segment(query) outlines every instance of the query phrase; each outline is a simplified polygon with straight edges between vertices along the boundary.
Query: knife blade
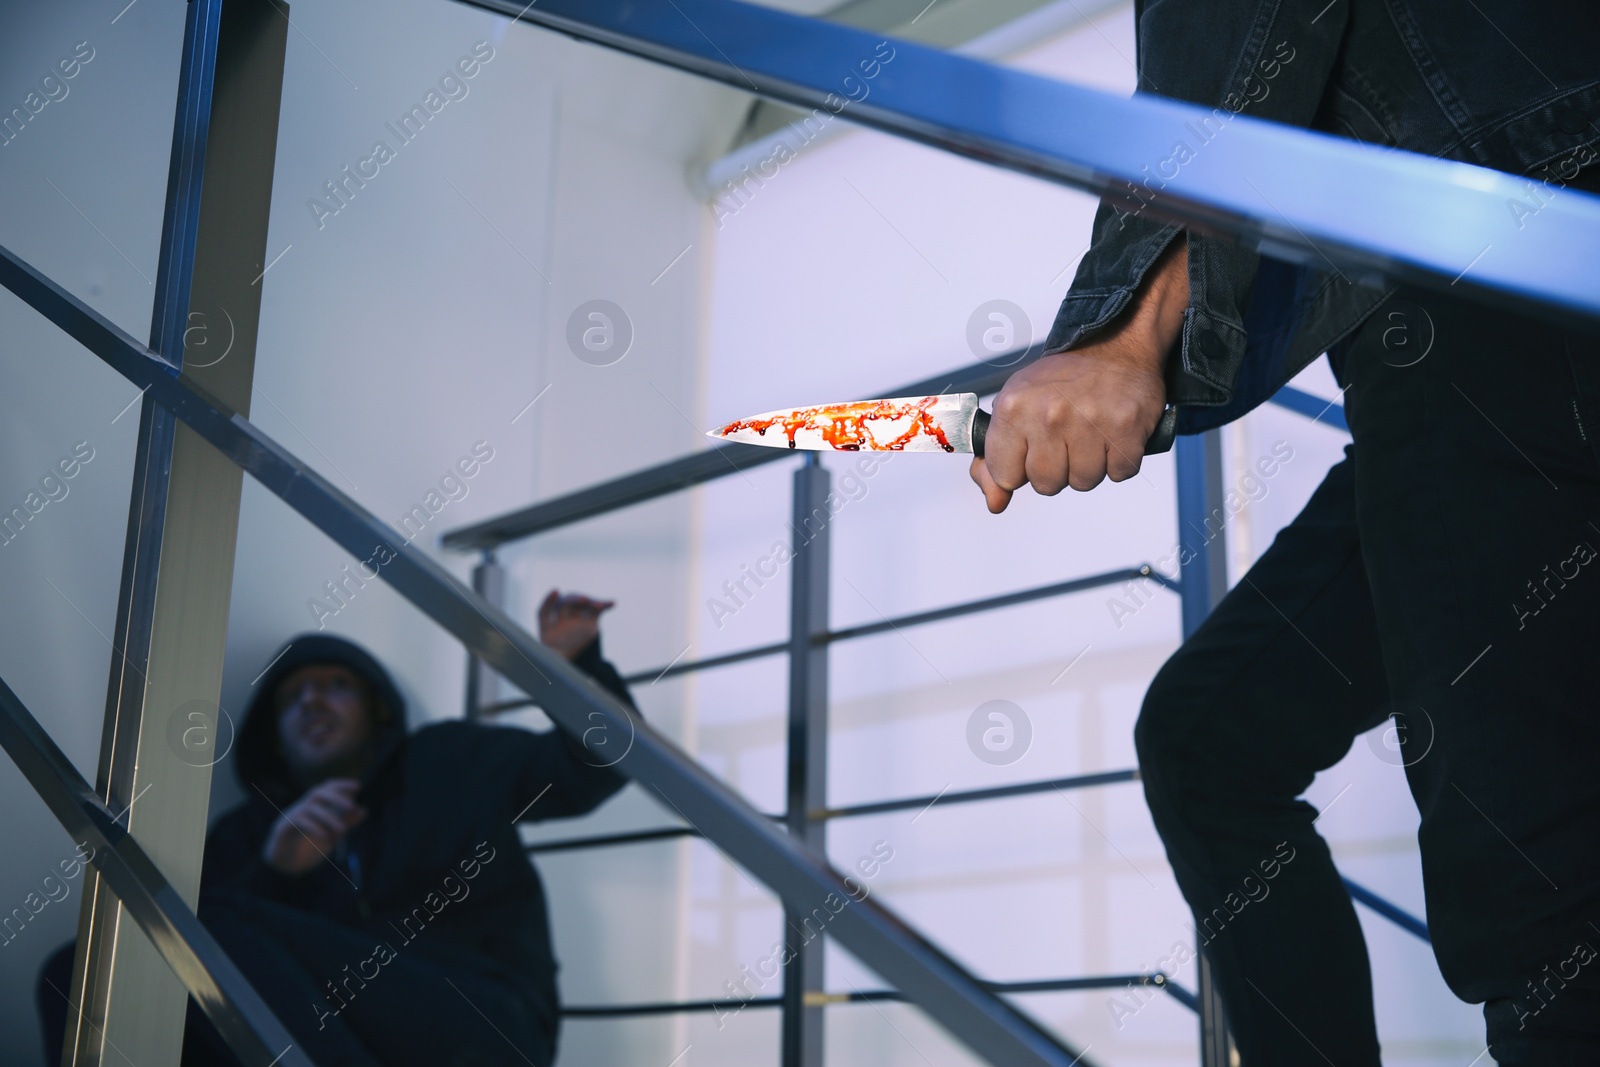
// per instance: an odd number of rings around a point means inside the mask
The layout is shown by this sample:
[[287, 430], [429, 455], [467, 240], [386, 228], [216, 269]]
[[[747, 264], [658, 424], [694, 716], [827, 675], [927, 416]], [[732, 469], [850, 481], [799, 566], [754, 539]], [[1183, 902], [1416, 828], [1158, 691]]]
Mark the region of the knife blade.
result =
[[[706, 436], [753, 445], [817, 451], [890, 451], [967, 453], [982, 457], [991, 414], [980, 408], [977, 393], [953, 393], [927, 396], [878, 399], [782, 409], [740, 419], [708, 432]], [[1146, 456], [1166, 452], [1172, 447], [1178, 409], [1167, 407], [1145, 448]]]

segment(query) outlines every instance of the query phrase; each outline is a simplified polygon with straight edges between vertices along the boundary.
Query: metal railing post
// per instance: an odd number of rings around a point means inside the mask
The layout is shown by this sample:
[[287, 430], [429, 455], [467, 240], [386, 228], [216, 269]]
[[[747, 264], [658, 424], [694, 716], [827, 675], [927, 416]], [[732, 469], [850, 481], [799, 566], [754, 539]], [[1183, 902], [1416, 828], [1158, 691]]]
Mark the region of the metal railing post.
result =
[[[197, 902], [214, 751], [229, 729], [219, 704], [242, 480], [239, 468], [145, 393], [143, 402], [96, 789], [189, 907]], [[287, 32], [286, 11], [271, 0], [192, 0], [187, 19], [150, 347], [170, 367], [244, 416], [249, 412]], [[133, 922], [122, 922], [124, 906], [97, 874], [85, 879], [63, 1062], [70, 1067], [113, 1062], [176, 1063], [180, 1056], [187, 993], [159, 952]]]
[[[1225, 519], [1220, 430], [1211, 430], [1199, 435], [1177, 437], [1174, 447], [1177, 475], [1182, 630], [1185, 640], [1198, 629], [1227, 590]], [[1232, 1067], [1233, 1047], [1223, 1004], [1211, 970], [1210, 960], [1202, 949], [1198, 956], [1197, 985], [1201, 1067]]]
[[1192, 635], [1227, 591], [1226, 540], [1220, 429], [1176, 439], [1174, 449], [1177, 472], [1178, 516], [1180, 550], [1180, 592], [1182, 603], [1182, 632], [1185, 639]]
[[[826, 503], [831, 475], [812, 452], [794, 475], [789, 666], [786, 829], [820, 856], [825, 854], [826, 820], [816, 816], [826, 808], [828, 691], [828, 631], [831, 515]], [[792, 956], [784, 972], [782, 998], [781, 1067], [821, 1067], [823, 1054], [824, 947], [820, 924], [810, 915], [785, 907], [786, 936]]]
[[[467, 719], [482, 718], [483, 709], [494, 705], [502, 699], [500, 677], [493, 669], [469, 651], [468, 655], [465, 712]], [[492, 549], [484, 549], [479, 563], [472, 570], [472, 589], [489, 603], [499, 607], [504, 607], [505, 585], [505, 572]]]

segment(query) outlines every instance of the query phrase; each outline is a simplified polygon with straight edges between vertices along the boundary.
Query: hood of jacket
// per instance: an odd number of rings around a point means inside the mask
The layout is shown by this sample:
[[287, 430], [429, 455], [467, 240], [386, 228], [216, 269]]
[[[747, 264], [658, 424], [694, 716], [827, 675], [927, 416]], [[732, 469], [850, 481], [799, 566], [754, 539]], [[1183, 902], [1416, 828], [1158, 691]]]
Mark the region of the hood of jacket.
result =
[[321, 633], [305, 633], [287, 641], [258, 682], [238, 734], [235, 771], [247, 795], [253, 799], [262, 793], [279, 806], [294, 800], [303, 789], [295, 780], [281, 751], [272, 696], [281, 682], [292, 672], [308, 665], [336, 665], [346, 668], [366, 683], [369, 711], [373, 718], [372, 751], [364, 778], [368, 780], [387, 763], [404, 740], [407, 730], [407, 704], [387, 671], [369, 652], [349, 640]]

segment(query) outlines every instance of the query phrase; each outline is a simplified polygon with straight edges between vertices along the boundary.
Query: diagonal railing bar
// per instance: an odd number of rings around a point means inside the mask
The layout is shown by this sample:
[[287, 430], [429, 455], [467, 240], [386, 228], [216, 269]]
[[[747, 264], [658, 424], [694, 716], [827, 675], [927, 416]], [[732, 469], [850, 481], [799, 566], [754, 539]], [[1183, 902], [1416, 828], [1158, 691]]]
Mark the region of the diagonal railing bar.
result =
[[[442, 534], [440, 545], [453, 550], [491, 549], [502, 544], [745, 471], [753, 467], [793, 457], [796, 453], [778, 448], [733, 443], [717, 445], [637, 472]], [[949, 392], [973, 392], [983, 396], [998, 391], [1014, 372], [1040, 358], [1045, 348], [1043, 342], [995, 357], [991, 362], [965, 365], [942, 374], [878, 392], [869, 398], [925, 395]]]
[[1410, 933], [1425, 942], [1431, 944], [1431, 937], [1425, 921], [1413, 915], [1394, 903], [1348, 878], [1342, 878], [1343, 883], [1353, 900], [1364, 905], [1393, 924]]
[[440, 539], [441, 546], [456, 550], [491, 549], [501, 544], [649, 500], [793, 456], [786, 450], [736, 443], [718, 445], [545, 502], [534, 504], [495, 518], [445, 533]]
[[[1057, 992], [1074, 992], [1108, 988], [1151, 987], [1163, 990], [1192, 1012], [1197, 1006], [1195, 995], [1162, 972], [983, 983], [991, 992], [1010, 995]], [[783, 998], [774, 996], [747, 999], [665, 1001], [610, 1005], [579, 1005], [562, 1007], [562, 1016], [578, 1018], [613, 1018], [710, 1012], [721, 1019], [747, 1008], [781, 1007]], [[896, 990], [854, 990], [848, 993], [824, 993], [817, 997], [818, 1004], [833, 1006], [855, 1003], [905, 1001], [904, 995]]]
[[[1076, 992], [1112, 988], [1146, 987], [1163, 990], [1192, 1012], [1197, 1006], [1194, 994], [1161, 972], [1050, 979], [1041, 979], [1010, 982], [984, 982], [985, 986], [992, 992], [1008, 995], [1060, 992]], [[906, 999], [898, 990], [858, 990], [848, 994], [829, 994], [829, 1003], [856, 1003], [876, 1001], [901, 1001]]]
[[0, 678], [0, 744], [72, 838], [93, 849], [89, 860], [229, 1045], [251, 1067], [311, 1067], [311, 1061], [294, 1043], [288, 1032], [139, 845], [132, 838], [4, 680]]
[[524, 850], [530, 854], [550, 853], [579, 850], [680, 839], [686, 837], [697, 837], [701, 835], [694, 826], [660, 828], [572, 838], [566, 838], [526, 845]]
[[[1140, 780], [1137, 769], [1125, 769], [956, 792], [944, 792], [813, 811], [811, 817], [820, 820], [831, 820], [917, 809], [929, 809], [936, 804], [953, 805], [1024, 796], [1045, 792], [1089, 788]], [[576, 838], [560, 838], [526, 845], [528, 853], [554, 852], [650, 842], [699, 835], [695, 827], [663, 827]], [[784, 815], [767, 815], [768, 819], [781, 820]]]
[[[462, 551], [494, 549], [504, 544], [700, 485], [794, 455], [786, 450], [742, 444], [719, 445], [444, 533], [439, 540], [444, 548]], [[938, 376], [875, 393], [879, 397], [926, 394], [931, 392], [968, 391], [987, 396], [999, 390], [1011, 374], [1041, 357], [1045, 347], [1042, 342], [995, 358], [992, 362], [964, 366]], [[1328, 403], [1292, 386], [1285, 386], [1266, 401], [1320, 422], [1349, 432], [1342, 404]], [[787, 650], [786, 642], [750, 651], [751, 656]], [[668, 675], [694, 669], [693, 663], [673, 666]], [[701, 663], [702, 667], [738, 661], [720, 659]], [[1163, 576], [1155, 575], [1156, 581], [1171, 585]], [[655, 678], [641, 674], [639, 680]]]
[[1140, 579], [1147, 579], [1176, 592], [1178, 586], [1176, 581], [1155, 571], [1148, 563], [1136, 567], [1120, 569], [1011, 593], [1002, 594], [941, 608], [933, 609], [832, 631], [826, 635], [826, 641], [832, 643], [1019, 605], [1039, 600]]
[[427, 556], [240, 415], [177, 376], [147, 348], [6, 249], [0, 247], [0, 282], [137, 386], [356, 558], [369, 558], [376, 546], [388, 559], [378, 568], [386, 582], [486, 663], [540, 701], [548, 716], [575, 736], [600, 735], [588, 744], [597, 757], [653, 790], [661, 800], [799, 912], [830, 915], [825, 931], [982, 1058], [995, 1063], [1060, 1067], [1088, 1063], [1021, 1012], [991, 994], [962, 967], [872, 898], [856, 900], [843, 876], [819, 856], [800, 846], [727, 786], [496, 607], [484, 601]]
[[952, 805], [1025, 796], [1046, 792], [1090, 788], [1140, 780], [1137, 769], [1125, 769], [991, 787], [954, 793], [947, 792], [826, 809], [817, 813], [815, 817], [831, 819], [855, 817], [918, 809], [926, 811], [937, 805]]
[[[1459, 295], [1469, 291], [1495, 303], [1593, 327], [1600, 324], [1600, 197], [1567, 190], [1545, 190], [1539, 223], [1525, 226], [1504, 204], [1523, 196], [1526, 178], [1465, 163], [1370, 146], [1348, 139], [1146, 94], [1127, 98], [789, 12], [725, 0], [460, 0], [466, 3], [759, 94], [968, 157], [1115, 199], [1129, 208], [1232, 237], [1275, 258], [1352, 273], [1358, 281], [1399, 280]], [[1220, 126], [1167, 177], [1174, 145]], [[1283, 16], [1284, 33], [1316, 32], [1309, 8]]]
[[[954, 793], [944, 793], [869, 803], [817, 812], [814, 817], [831, 819], [862, 816], [929, 807], [935, 803], [946, 805], [1012, 798], [1052, 790], [1086, 788], [1140, 780], [1136, 768]], [[527, 846], [526, 851], [532, 854], [601, 848], [698, 836], [696, 828], [686, 826], [660, 828], [546, 841]], [[1428, 943], [1431, 939], [1425, 922], [1382, 896], [1348, 878], [1342, 878], [1351, 898], [1384, 919]]]
[[1321, 423], [1348, 433], [1349, 427], [1344, 407], [1337, 400], [1328, 401], [1292, 386], [1284, 385], [1267, 402], [1296, 413], [1311, 421]]
[[[698, 660], [688, 661], [625, 675], [623, 681], [629, 685], [645, 682], [653, 683], [662, 679], [716, 668], [787, 652], [790, 644], [786, 642], [751, 647]], [[527, 706], [527, 701], [509, 701], [503, 704], [494, 705], [484, 709], [485, 713], [492, 713], [513, 706]]]
[[[723, 444], [703, 450], [444, 533], [439, 540], [444, 548], [462, 551], [485, 550], [726, 477], [794, 455], [786, 450], [741, 444]], [[998, 391], [1012, 374], [1040, 358], [1045, 348], [1043, 342], [999, 356], [987, 363], [970, 364], [940, 375], [874, 393], [875, 397], [922, 395], [937, 392], [962, 391], [988, 395]], [[1286, 385], [1267, 401], [1331, 426], [1348, 430], [1342, 405], [1316, 401], [1312, 395]], [[752, 656], [787, 650], [787, 642], [752, 651]], [[694, 669], [693, 663], [674, 666], [669, 675]], [[714, 666], [738, 661], [718, 659]], [[1159, 583], [1172, 584], [1160, 576], [1154, 576]], [[483, 709], [487, 714], [502, 708], [493, 707]]]
[[[1173, 592], [1178, 592], [1178, 582], [1154, 570], [1149, 564], [1118, 570], [910, 614], [829, 632], [817, 639], [829, 644], [909, 627], [976, 614], [1127, 581], [1147, 579]], [[787, 652], [791, 646], [787, 642], [750, 647], [701, 659], [679, 662], [632, 673], [622, 679], [630, 685], [642, 682], [654, 683], [666, 678], [735, 664]], [[535, 706], [537, 702], [524, 697], [482, 706], [478, 714], [488, 716]]]

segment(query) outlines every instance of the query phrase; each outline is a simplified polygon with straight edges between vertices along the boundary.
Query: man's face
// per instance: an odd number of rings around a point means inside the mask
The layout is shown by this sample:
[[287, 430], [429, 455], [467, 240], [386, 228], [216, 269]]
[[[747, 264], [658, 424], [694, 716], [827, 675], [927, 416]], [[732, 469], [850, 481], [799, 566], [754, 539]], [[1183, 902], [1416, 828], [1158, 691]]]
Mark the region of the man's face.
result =
[[350, 670], [337, 665], [308, 665], [291, 672], [273, 691], [281, 750], [292, 773], [303, 782], [314, 783], [330, 777], [356, 774], [372, 729], [363, 682]]

